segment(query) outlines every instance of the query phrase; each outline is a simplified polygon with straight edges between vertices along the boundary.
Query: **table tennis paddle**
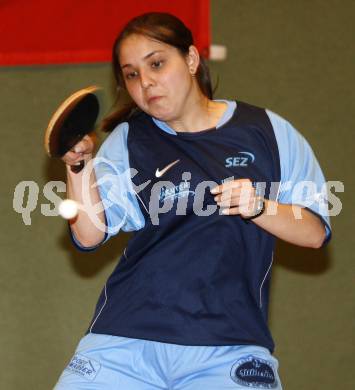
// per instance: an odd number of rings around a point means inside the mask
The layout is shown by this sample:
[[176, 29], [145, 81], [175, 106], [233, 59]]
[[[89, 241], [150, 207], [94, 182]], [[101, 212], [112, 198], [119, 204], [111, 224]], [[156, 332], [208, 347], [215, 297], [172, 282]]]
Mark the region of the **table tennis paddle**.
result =
[[[51, 118], [45, 133], [44, 142], [45, 149], [48, 156], [61, 158], [70, 150], [86, 135], [93, 131], [99, 113], [100, 105], [97, 93], [99, 88], [96, 86], [90, 86], [74, 93], [67, 98], [57, 109]], [[71, 170], [76, 173], [80, 172], [84, 166], [84, 159], [76, 165], [71, 167]]]

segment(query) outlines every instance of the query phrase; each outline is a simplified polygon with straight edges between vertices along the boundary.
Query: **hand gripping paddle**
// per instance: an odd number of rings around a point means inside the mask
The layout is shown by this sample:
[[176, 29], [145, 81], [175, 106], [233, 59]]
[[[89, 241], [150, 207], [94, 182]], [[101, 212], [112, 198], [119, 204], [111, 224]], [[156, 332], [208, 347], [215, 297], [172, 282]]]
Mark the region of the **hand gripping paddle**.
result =
[[[44, 144], [46, 152], [48, 156], [61, 158], [70, 150], [86, 135], [93, 131], [99, 113], [100, 103], [97, 95], [98, 87], [94, 86], [90, 86], [74, 93], [70, 96], [60, 105], [51, 118], [45, 133]], [[80, 172], [85, 164], [83, 159], [78, 165], [72, 166], [71, 170], [76, 173]]]

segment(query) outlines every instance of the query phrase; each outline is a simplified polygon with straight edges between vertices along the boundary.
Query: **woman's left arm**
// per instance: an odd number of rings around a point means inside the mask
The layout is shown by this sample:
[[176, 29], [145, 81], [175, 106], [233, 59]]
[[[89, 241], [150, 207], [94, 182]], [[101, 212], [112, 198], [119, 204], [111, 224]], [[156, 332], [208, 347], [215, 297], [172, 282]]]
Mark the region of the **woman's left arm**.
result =
[[[318, 248], [330, 240], [331, 232], [328, 210], [327, 196], [324, 176], [317, 160], [310, 146], [303, 136], [286, 120], [273, 112], [266, 110], [274, 131], [280, 160], [280, 190], [276, 197], [269, 194], [270, 200], [265, 199], [265, 210], [261, 215], [252, 219], [249, 223], [254, 223], [268, 232], [281, 239], [296, 245], [314, 248]], [[248, 177], [222, 183], [210, 191], [215, 195], [216, 203], [221, 207], [224, 214], [237, 215], [246, 219], [259, 213], [256, 191]], [[302, 184], [305, 183], [306, 194], [303, 196]]]
[[[265, 230], [279, 238], [290, 243], [304, 247], [319, 248], [322, 246], [326, 238], [326, 231], [325, 226], [319, 217], [303, 207], [296, 205], [290, 205], [282, 204], [272, 201], [265, 200], [265, 208], [277, 208], [277, 213], [274, 215], [265, 212], [253, 220], [254, 223]], [[295, 215], [300, 216], [300, 218], [296, 218]]]
[[323, 244], [326, 238], [326, 230], [325, 225], [318, 216], [305, 208], [297, 205], [289, 204], [282, 204], [275, 201], [264, 199], [264, 212], [250, 221], [247, 220], [259, 212], [256, 210], [257, 200], [256, 191], [249, 179], [238, 179], [220, 185], [212, 189], [211, 191], [217, 204], [221, 209], [222, 214], [229, 216], [234, 216], [238, 215], [249, 223], [254, 223], [266, 231], [283, 240], [299, 246], [315, 248], [320, 248]]

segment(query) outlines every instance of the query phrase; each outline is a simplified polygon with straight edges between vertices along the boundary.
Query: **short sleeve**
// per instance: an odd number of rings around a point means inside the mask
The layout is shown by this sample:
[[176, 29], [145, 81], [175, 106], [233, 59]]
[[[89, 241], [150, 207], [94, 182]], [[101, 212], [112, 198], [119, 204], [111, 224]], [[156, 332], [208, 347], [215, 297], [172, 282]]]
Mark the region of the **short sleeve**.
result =
[[279, 203], [299, 205], [308, 209], [321, 218], [325, 226], [326, 232], [326, 239], [324, 243], [328, 242], [331, 237], [331, 228], [328, 209], [328, 198], [327, 187], [324, 176], [316, 157], [309, 144], [303, 136], [286, 120], [271, 111], [266, 110], [272, 124], [277, 142], [279, 152], [281, 173], [281, 181], [277, 199]]
[[81, 245], [72, 233], [72, 240], [79, 250], [88, 251], [94, 250], [99, 246], [115, 235], [121, 230], [128, 232], [139, 230], [144, 227], [145, 223], [144, 217], [140, 209], [131, 179], [132, 172], [129, 165], [127, 142], [128, 130], [128, 123], [125, 122], [121, 124], [109, 135], [101, 146], [93, 162], [96, 177], [96, 181], [102, 202], [104, 207], [106, 223], [107, 228], [103, 242], [93, 247], [88, 248]]

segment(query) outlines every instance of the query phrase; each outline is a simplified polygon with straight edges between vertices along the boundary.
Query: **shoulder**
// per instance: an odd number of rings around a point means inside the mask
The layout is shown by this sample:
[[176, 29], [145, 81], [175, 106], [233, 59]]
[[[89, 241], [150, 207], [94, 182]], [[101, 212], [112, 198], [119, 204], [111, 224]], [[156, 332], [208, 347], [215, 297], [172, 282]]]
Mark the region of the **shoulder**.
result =
[[243, 101], [237, 100], [237, 110], [236, 108], [237, 118], [238, 122], [243, 124], [261, 126], [265, 131], [265, 129], [275, 133], [275, 127], [278, 131], [278, 128], [285, 127], [286, 121], [281, 117], [269, 110], [265, 108], [252, 104]]
[[301, 133], [287, 120], [278, 114], [268, 109], [265, 109], [266, 113], [267, 114], [272, 125], [277, 142], [279, 150], [294, 148], [299, 149], [308, 149], [309, 145], [307, 141]]
[[259, 118], [260, 119], [264, 117], [265, 117], [265, 109], [256, 105], [251, 104], [243, 101], [238, 100], [236, 101], [237, 105], [237, 111], [239, 114], [239, 116], [241, 116], [246, 119], [247, 118], [252, 121]]
[[128, 122], [122, 122], [114, 128], [114, 129], [105, 139], [101, 145], [97, 154], [98, 157], [105, 156], [111, 158], [119, 157], [119, 154], [121, 154], [123, 149], [126, 149], [127, 140], [127, 136], [129, 128]]
[[147, 122], [151, 117], [142, 111], [137, 108], [130, 116], [127, 120], [118, 124], [113, 130], [106, 138], [103, 145], [109, 144], [115, 141], [119, 141], [123, 139], [127, 139], [127, 135], [129, 131], [134, 130], [138, 124], [142, 124]]
[[271, 122], [274, 129], [275, 133], [279, 133], [280, 135], [287, 136], [291, 138], [299, 138], [304, 139], [304, 138], [300, 132], [286, 119], [280, 115], [268, 109], [264, 109], [269, 118]]
[[133, 111], [133, 112], [127, 120], [128, 125], [131, 127], [135, 126], [134, 125], [146, 123], [147, 121], [151, 121], [151, 116], [146, 113], [143, 111], [137, 108], [137, 109]]

